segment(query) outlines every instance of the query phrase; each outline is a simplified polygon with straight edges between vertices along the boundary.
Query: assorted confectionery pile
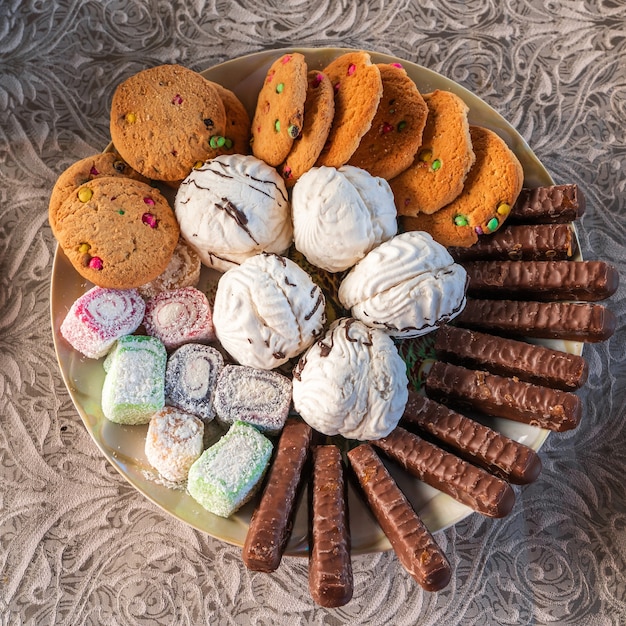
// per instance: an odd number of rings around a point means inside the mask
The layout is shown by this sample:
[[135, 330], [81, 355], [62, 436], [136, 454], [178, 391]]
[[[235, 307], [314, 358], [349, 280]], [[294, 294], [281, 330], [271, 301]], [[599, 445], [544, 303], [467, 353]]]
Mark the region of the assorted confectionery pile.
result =
[[[601, 261], [575, 261], [576, 239], [571, 223], [584, 211], [584, 196], [575, 184], [526, 189], [519, 160], [494, 131], [468, 124], [468, 106], [450, 91], [422, 94], [400, 64], [374, 64], [366, 51], [344, 52], [323, 69], [310, 69], [302, 53], [279, 54], [266, 73], [252, 117], [235, 93], [182, 66], [165, 65], [138, 72], [116, 87], [111, 104], [112, 151], [81, 160], [61, 174], [50, 197], [49, 220], [60, 247], [78, 273], [94, 285], [72, 305], [60, 327], [61, 338], [88, 359], [103, 359], [102, 413], [107, 420], [124, 425], [146, 425], [145, 458], [163, 480], [180, 485], [209, 513], [227, 518], [255, 495], [255, 506], [243, 550], [244, 563], [252, 570], [272, 572], [280, 565], [303, 486], [308, 485], [310, 592], [320, 606], [342, 606], [353, 593], [346, 487], [352, 479], [406, 569], [426, 590], [441, 590], [452, 577], [449, 562], [383, 463], [398, 463], [405, 471], [484, 515], [501, 518], [511, 512], [515, 497], [511, 485], [535, 481], [542, 467], [536, 452], [480, 422], [480, 415], [504, 418], [559, 432], [577, 427], [582, 405], [575, 391], [586, 382], [587, 365], [583, 357], [543, 346], [538, 338], [596, 342], [612, 336], [616, 318], [600, 301], [612, 296], [619, 282], [615, 269]], [[407, 353], [425, 335], [432, 336], [435, 359], [419, 391], [413, 386]], [[214, 293], [199, 289], [201, 265], [221, 272]], [[206, 445], [207, 425], [219, 424], [223, 436]]]

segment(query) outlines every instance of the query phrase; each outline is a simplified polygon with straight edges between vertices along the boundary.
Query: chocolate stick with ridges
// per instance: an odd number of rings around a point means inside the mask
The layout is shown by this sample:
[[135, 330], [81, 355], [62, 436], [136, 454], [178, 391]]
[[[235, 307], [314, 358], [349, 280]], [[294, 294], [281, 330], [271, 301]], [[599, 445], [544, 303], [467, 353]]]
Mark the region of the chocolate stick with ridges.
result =
[[401, 427], [396, 427], [388, 436], [369, 443], [381, 450], [390, 458], [398, 463], [412, 475], [433, 487], [447, 494], [485, 516], [499, 518], [506, 516], [512, 509], [515, 499], [514, 492], [507, 482], [408, 431]]
[[284, 550], [292, 529], [294, 511], [301, 485], [305, 466], [308, 456], [313, 432], [310, 426], [303, 422], [293, 419], [288, 419], [284, 426], [277, 446], [274, 460], [270, 467], [261, 499], [252, 516], [244, 544], [242, 555], [244, 563], [248, 569], [255, 571], [271, 572], [277, 569], [281, 561]]
[[566, 261], [476, 261], [464, 263], [468, 278], [467, 295], [480, 298], [507, 298], [521, 300], [555, 301], [560, 300], [601, 301], [614, 294], [619, 284], [619, 275], [614, 267], [602, 261]]
[[580, 420], [582, 412], [582, 404], [579, 397], [572, 393], [554, 389], [488, 373], [438, 361], [433, 364], [427, 376], [425, 387], [426, 393], [430, 398], [453, 406], [469, 408], [490, 416], [500, 417], [554, 431], [561, 432], [576, 428]]
[[549, 302], [482, 299], [468, 298], [465, 308], [454, 320], [455, 324], [465, 327], [500, 334], [538, 338], [547, 338], [588, 342], [601, 342], [612, 336], [616, 327], [616, 318], [611, 310], [602, 305], [593, 303]]
[[456, 262], [461, 262], [484, 260], [564, 260], [573, 256], [577, 250], [577, 242], [572, 229], [569, 224], [539, 224], [537, 225], [506, 225], [494, 233], [479, 237], [477, 244], [467, 247], [449, 247], [448, 250]]
[[416, 581], [421, 586], [428, 591], [437, 591], [443, 589], [451, 580], [451, 568], [445, 555], [412, 507], [378, 456], [370, 445], [362, 444], [348, 452], [348, 459], [365, 498], [371, 510], [391, 544], [401, 564]]
[[584, 214], [586, 204], [584, 195], [579, 187], [575, 184], [569, 184], [530, 188], [523, 188], [520, 193], [507, 219], [508, 223], [563, 223], [575, 221]]
[[333, 444], [313, 447], [313, 464], [310, 499], [309, 588], [313, 600], [318, 604], [325, 607], [337, 607], [345, 605], [353, 596], [353, 577], [350, 550], [350, 535], [343, 465], [339, 448]]
[[434, 348], [437, 359], [471, 368], [485, 370], [498, 375], [516, 377], [527, 382], [570, 391], [578, 389], [586, 382], [588, 375], [588, 365], [585, 359], [581, 356], [517, 340], [448, 325], [443, 325], [437, 330]]
[[515, 484], [527, 484], [533, 482], [539, 476], [542, 466], [540, 458], [534, 450], [505, 436], [500, 433], [415, 392], [411, 391], [401, 422], [403, 426], [417, 428], [422, 432], [428, 433], [461, 457], [480, 466], [502, 479]]

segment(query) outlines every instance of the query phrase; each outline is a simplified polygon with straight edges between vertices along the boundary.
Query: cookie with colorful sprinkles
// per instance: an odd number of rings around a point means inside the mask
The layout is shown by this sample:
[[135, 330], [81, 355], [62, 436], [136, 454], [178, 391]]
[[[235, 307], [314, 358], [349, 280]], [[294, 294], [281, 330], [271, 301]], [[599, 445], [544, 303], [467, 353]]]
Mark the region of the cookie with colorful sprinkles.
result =
[[347, 163], [356, 150], [364, 134], [370, 129], [383, 92], [382, 80], [378, 66], [372, 63], [370, 55], [364, 51], [344, 53], [331, 62], [324, 70], [331, 80], [335, 95], [335, 114], [327, 142], [317, 162], [317, 166], [340, 167]]
[[219, 154], [249, 154], [250, 150], [250, 130], [251, 124], [250, 117], [244, 105], [235, 93], [219, 84], [220, 83], [211, 82], [221, 99], [224, 106], [226, 117], [226, 124], [224, 137], [218, 136], [209, 141], [213, 148], [217, 148]]
[[421, 213], [414, 217], [402, 216], [400, 220], [402, 230], [417, 230], [429, 232], [435, 240], [445, 246], [470, 246], [477, 242], [479, 235], [495, 232], [505, 221], [522, 188], [523, 178], [523, 169], [518, 159], [505, 142], [494, 131], [476, 126], [470, 126], [470, 133], [476, 160], [467, 177], [462, 193], [452, 202], [442, 209], [430, 215]]
[[413, 158], [422, 142], [422, 137], [428, 113], [427, 105], [414, 83], [399, 63], [378, 64], [383, 86], [383, 93], [370, 129], [362, 138], [358, 148], [347, 163], [367, 170], [370, 174], [390, 180], [412, 165]]
[[60, 246], [77, 272], [92, 283], [101, 287], [120, 289], [134, 288], [153, 280], [166, 269], [179, 239], [179, 227], [174, 213], [164, 196], [154, 187], [139, 181], [116, 177], [101, 177], [84, 184], [61, 205], [57, 215], [57, 238]]
[[422, 138], [422, 143], [411, 165], [402, 173], [389, 182], [395, 195], [398, 215], [432, 214], [451, 202], [461, 193], [467, 175], [475, 160], [469, 128], [468, 115], [469, 109], [462, 99], [455, 94], [440, 89], [428, 94], [424, 94], [424, 99], [428, 108], [428, 115]]
[[308, 82], [307, 93], [304, 108], [304, 122], [301, 134], [299, 135], [287, 157], [279, 169], [285, 181], [287, 187], [293, 186], [299, 177], [314, 166], [326, 142], [334, 118], [334, 94], [332, 85], [327, 75], [320, 71], [313, 70], [308, 72]]
[[98, 177], [109, 176], [130, 178], [144, 182], [149, 184], [149, 180], [137, 172], [131, 167], [115, 152], [104, 152], [81, 159], [72, 164], [61, 173], [54, 186], [50, 197], [48, 213], [50, 225], [54, 234], [56, 230], [56, 215], [63, 201], [85, 183]]
[[266, 74], [265, 79], [258, 96], [251, 129], [252, 154], [275, 168], [284, 161], [290, 151], [295, 140], [302, 132], [307, 86], [307, 65], [304, 55], [297, 53], [289, 53], [283, 55], [273, 62]]
[[218, 155], [218, 143], [224, 143], [226, 116], [223, 102], [214, 86], [198, 73], [178, 65], [161, 65], [138, 72], [119, 84], [114, 92], [111, 104], [110, 125], [111, 137], [116, 148], [123, 157], [133, 168], [149, 178], [161, 181], [179, 181], [185, 178], [196, 164]]

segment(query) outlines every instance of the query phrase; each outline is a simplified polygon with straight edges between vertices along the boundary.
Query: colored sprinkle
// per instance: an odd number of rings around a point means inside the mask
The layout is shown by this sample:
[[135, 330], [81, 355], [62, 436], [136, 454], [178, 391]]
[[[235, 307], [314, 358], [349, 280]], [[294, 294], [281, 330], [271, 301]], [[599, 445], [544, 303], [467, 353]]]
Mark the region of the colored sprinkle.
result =
[[401, 69], [403, 68], [402, 64], [398, 63], [391, 63], [390, 65], [393, 67], [399, 68]]
[[509, 214], [511, 210], [511, 206], [509, 204], [505, 203], [501, 203], [497, 208], [497, 213], [502, 216], [505, 216]]
[[282, 64], [285, 64], [291, 61], [292, 57], [291, 55], [286, 55], [281, 59]]
[[212, 119], [210, 118], [207, 118], [203, 119], [203, 121], [204, 125], [208, 128], [210, 128], [214, 126], [214, 123]]
[[101, 258], [97, 257], [93, 257], [89, 260], [88, 264], [89, 268], [99, 271], [103, 269], [103, 262]]
[[130, 112], [125, 117], [126, 121], [131, 124], [136, 122], [136, 116], [134, 113]]
[[292, 177], [292, 170], [289, 166], [285, 166], [283, 169], [283, 177], [287, 179]]
[[97, 170], [95, 166], [92, 166], [90, 170], [90, 175], [94, 176], [98, 176], [99, 175], [99, 171]]
[[315, 88], [319, 86], [323, 80], [323, 75], [318, 73], [312, 82], [312, 86]]
[[456, 226], [468, 226], [469, 224], [467, 217], [463, 215], [458, 215], [454, 217], [454, 222]]
[[224, 146], [226, 142], [226, 138], [222, 136], [219, 136], [217, 139], [217, 146], [220, 148]]
[[410, 202], [410, 198], [406, 197], [408, 198], [405, 198], [404, 203], [405, 207], [408, 206], [409, 206]]
[[393, 130], [393, 126], [390, 124], [386, 122], [383, 125], [382, 130], [382, 134], [386, 134], [392, 131]]
[[485, 234], [481, 226], [479, 225], [475, 227], [475, 232], [479, 235]]
[[116, 160], [113, 164], [114, 169], [120, 173], [124, 172], [126, 168], [126, 163], [120, 160]]
[[439, 159], [435, 159], [432, 164], [431, 166], [432, 170], [436, 171], [441, 168], [441, 162]]
[[202, 167], [203, 163], [202, 161], [198, 161], [194, 164], [193, 168], [196, 169], [200, 169]]
[[294, 138], [294, 139], [298, 137], [300, 130], [298, 126], [291, 124], [288, 128], [288, 133], [290, 137]]
[[88, 252], [90, 250], [91, 246], [87, 243], [84, 243], [79, 246], [78, 251], [83, 254]]
[[356, 65], [354, 64], [350, 64], [349, 68], [348, 66], [347, 74], [348, 76], [352, 76], [355, 73], [356, 69]]
[[269, 71], [266, 78], [266, 82], [271, 82], [274, 76], [275, 72], [276, 71], [273, 70]]
[[276, 87], [276, 93], [282, 93], [284, 89], [284, 83], [279, 83]]
[[225, 138], [224, 145], [227, 149], [228, 149], [232, 148], [233, 144], [233, 141], [229, 138]]
[[217, 136], [211, 136], [209, 142], [210, 147], [214, 149], [216, 149], [218, 146], [217, 142], [219, 137]]
[[81, 202], [85, 203], [89, 201], [92, 197], [93, 196], [93, 192], [91, 189], [87, 188], [81, 188], [78, 192], [78, 198]]
[[149, 197], [144, 197], [143, 199], [144, 203], [148, 205], [153, 206], [155, 205], [155, 203], [153, 199]]
[[489, 232], [493, 232], [494, 231], [498, 228], [499, 224], [498, 218], [494, 217], [487, 223], [486, 227]]
[[149, 213], [144, 213], [142, 216], [142, 222], [147, 225], [154, 229], [157, 225], [157, 220], [155, 216], [153, 214]]
[[339, 91], [340, 87], [340, 82], [337, 82], [333, 87], [335, 93], [337, 93]]
[[280, 132], [281, 129], [280, 120], [276, 119], [274, 124], [274, 128], [276, 132]]
[[124, 215], [125, 213], [125, 211], [121, 209], [120, 209], [116, 212], [120, 215]]
[[182, 104], [183, 100], [181, 96], [178, 94], [176, 94], [172, 100], [172, 104], [178, 105]]
[[398, 132], [402, 132], [406, 127], [407, 126], [407, 122], [405, 121], [400, 121], [397, 126], [397, 128]]
[[422, 150], [419, 154], [419, 160], [424, 162], [429, 161], [432, 157], [432, 151], [430, 150]]

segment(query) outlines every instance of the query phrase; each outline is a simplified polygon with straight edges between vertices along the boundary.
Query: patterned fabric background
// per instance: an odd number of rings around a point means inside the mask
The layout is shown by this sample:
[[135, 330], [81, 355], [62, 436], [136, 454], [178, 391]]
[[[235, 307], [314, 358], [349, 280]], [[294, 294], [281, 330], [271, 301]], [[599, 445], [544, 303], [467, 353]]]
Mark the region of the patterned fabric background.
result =
[[615, 264], [626, 277], [626, 5], [616, 0], [469, 0], [409, 1], [253, 0], [127, 1], [1, 0], [0, 5], [0, 609], [3, 624], [388, 624], [403, 625], [568, 624], [601, 626], [626, 623], [626, 434], [624, 425], [626, 377], [625, 286], [610, 301], [621, 322], [611, 341], [584, 347], [592, 374], [582, 393], [585, 422], [571, 434], [550, 437], [541, 452], [544, 469], [538, 482], [520, 491], [513, 513], [503, 521], [490, 521], [475, 514], [437, 536], [455, 571], [450, 586], [438, 594], [424, 592], [403, 570], [392, 552], [354, 557], [355, 591], [353, 602], [338, 610], [319, 609], [308, 596], [306, 560], [288, 557], [275, 575], [250, 574], [242, 565], [239, 549], [202, 535], [158, 509], [126, 483], [103, 458], [83, 426], [61, 380], [53, 348], [49, 312], [50, 275], [55, 246], [47, 221], [47, 202], [56, 177], [71, 163], [104, 148], [108, 142], [108, 106], [115, 85], [132, 73], [154, 64], [175, 62], [200, 70], [233, 57], [269, 48], [293, 46], [334, 46], [372, 49], [416, 62], [455, 80], [488, 102], [518, 129], [558, 183], [578, 182], [587, 194], [588, 210], [579, 229], [585, 258], [601, 258]]

